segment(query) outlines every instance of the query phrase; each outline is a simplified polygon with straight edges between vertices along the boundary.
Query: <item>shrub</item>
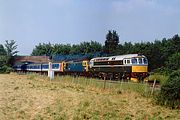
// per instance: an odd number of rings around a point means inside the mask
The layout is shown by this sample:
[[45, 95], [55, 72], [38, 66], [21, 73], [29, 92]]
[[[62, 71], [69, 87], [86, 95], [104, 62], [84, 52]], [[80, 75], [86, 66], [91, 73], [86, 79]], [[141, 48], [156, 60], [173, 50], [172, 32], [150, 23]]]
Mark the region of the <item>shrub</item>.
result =
[[169, 76], [158, 74], [153, 74], [155, 75], [150, 75], [149, 77], [149, 81], [152, 82], [156, 79], [156, 82], [160, 83], [161, 85], [165, 83], [167, 81], [168, 77]]
[[161, 90], [157, 97], [157, 102], [162, 105], [169, 106], [173, 108], [178, 107], [180, 106], [180, 70], [178, 70], [176, 71], [171, 74], [170, 75], [167, 81], [161, 86]]
[[10, 73], [12, 70], [12, 68], [6, 65], [3, 65], [0, 69], [0, 73]]

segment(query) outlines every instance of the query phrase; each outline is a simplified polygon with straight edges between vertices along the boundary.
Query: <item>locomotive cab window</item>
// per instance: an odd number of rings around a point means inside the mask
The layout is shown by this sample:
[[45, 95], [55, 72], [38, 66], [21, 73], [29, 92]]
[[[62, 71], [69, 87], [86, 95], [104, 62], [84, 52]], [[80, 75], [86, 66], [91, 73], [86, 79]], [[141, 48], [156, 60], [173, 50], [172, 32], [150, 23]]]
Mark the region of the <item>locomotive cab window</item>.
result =
[[132, 60], [131, 58], [132, 64], [137, 64], [137, 59], [136, 58], [132, 58]]
[[138, 62], [139, 64], [143, 64], [143, 62], [142, 58], [138, 58]]
[[148, 64], [148, 62], [147, 58], [132, 58], [131, 60], [132, 64]]
[[148, 62], [147, 58], [143, 58], [143, 60], [144, 64], [148, 64]]

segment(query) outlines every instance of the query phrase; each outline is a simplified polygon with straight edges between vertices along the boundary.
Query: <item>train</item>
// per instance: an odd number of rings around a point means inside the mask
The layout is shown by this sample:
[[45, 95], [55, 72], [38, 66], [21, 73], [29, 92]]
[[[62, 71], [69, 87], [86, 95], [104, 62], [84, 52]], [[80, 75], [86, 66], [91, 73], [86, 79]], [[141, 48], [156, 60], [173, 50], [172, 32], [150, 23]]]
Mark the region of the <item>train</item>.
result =
[[141, 54], [127, 54], [125, 55], [121, 55], [106, 57], [99, 57], [93, 58], [89, 60], [79, 60], [63, 61], [59, 62], [39, 63], [31, 63], [15, 64], [13, 67], [14, 71], [29, 72], [35, 72], [46, 73], [51, 69], [55, 74], [64, 75], [68, 74], [79, 75], [95, 77], [111, 79], [118, 80], [122, 79], [136, 81], [141, 81], [145, 80], [148, 76], [148, 61], [147, 57]]

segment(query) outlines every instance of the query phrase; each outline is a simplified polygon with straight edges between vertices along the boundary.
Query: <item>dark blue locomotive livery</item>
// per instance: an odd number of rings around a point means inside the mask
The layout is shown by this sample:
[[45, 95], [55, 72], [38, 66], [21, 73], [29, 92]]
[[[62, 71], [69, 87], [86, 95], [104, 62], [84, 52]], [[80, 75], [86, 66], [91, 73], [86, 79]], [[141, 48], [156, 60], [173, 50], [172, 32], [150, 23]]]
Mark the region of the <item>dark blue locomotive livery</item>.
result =
[[119, 78], [119, 79], [123, 77], [126, 78], [136, 81], [142, 79], [140, 80], [144, 80], [148, 75], [148, 62], [147, 58], [143, 55], [135, 54], [128, 54], [126, 55], [122, 55], [106, 57], [100, 57], [94, 58], [90, 60], [74, 61], [65, 61], [53, 63], [33, 63], [18, 65], [18, 64], [14, 66], [14, 70], [17, 71], [22, 71], [41, 72], [48, 72], [49, 69], [51, 69], [55, 72], [61, 74], [75, 73], [80, 74], [89, 74], [93, 76], [97, 75], [102, 77], [102, 72], [104, 75], [104, 73], [108, 75], [109, 74], [115, 78]]

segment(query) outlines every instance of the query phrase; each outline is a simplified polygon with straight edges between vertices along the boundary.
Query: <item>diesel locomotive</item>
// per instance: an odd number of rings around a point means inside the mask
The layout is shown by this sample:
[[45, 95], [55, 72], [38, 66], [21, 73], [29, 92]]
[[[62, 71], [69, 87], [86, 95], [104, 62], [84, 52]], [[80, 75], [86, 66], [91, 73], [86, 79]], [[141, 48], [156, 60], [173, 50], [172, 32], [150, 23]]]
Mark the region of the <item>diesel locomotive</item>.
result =
[[15, 71], [34, 72], [42, 72], [47, 73], [49, 69], [52, 69], [55, 73], [56, 74], [69, 74], [84, 75], [98, 77], [102, 77], [106, 76], [106, 78], [114, 79], [118, 80], [119, 79], [134, 80], [132, 81], [144, 80], [148, 75], [148, 60], [144, 55], [138, 54], [129, 54], [125, 55], [122, 55], [106, 57], [101, 57], [93, 58], [89, 60], [85, 60], [79, 61], [78, 60], [74, 61], [66, 61], [47, 63], [33, 63], [18, 65], [16, 65], [13, 67]]

